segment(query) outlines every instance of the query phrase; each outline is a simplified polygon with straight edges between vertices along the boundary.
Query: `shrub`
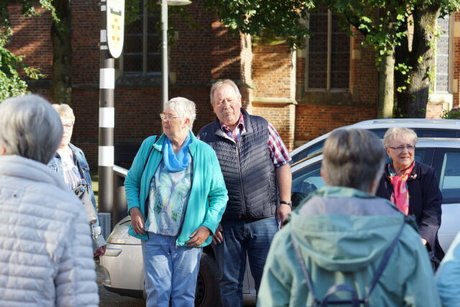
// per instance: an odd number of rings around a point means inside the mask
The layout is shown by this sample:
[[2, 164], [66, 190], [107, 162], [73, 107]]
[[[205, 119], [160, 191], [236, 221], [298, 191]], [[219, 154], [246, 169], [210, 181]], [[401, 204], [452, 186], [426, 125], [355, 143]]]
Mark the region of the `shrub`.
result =
[[445, 119], [460, 119], [460, 107], [455, 107], [457, 108], [454, 108], [449, 111], [444, 112], [444, 113], [441, 117]]

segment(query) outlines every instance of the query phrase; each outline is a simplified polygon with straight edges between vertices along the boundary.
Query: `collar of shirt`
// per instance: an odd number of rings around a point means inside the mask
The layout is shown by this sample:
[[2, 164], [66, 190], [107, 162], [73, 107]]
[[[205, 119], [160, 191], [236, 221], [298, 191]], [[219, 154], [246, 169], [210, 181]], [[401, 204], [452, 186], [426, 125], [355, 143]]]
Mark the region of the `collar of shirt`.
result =
[[243, 114], [241, 114], [237, 124], [233, 131], [227, 126], [223, 124], [221, 124], [221, 128], [222, 130], [225, 134], [236, 142], [237, 142], [241, 135], [243, 133], [246, 131], [245, 127]]

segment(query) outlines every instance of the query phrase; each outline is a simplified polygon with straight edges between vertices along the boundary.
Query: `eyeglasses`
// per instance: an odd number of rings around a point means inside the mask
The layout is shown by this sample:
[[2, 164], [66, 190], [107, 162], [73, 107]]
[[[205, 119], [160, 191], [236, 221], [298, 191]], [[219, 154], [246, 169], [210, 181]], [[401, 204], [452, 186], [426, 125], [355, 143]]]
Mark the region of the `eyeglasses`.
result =
[[166, 121], [175, 120], [173, 119], [179, 118], [179, 116], [175, 116], [170, 114], [160, 113], [160, 116], [161, 120]]
[[413, 151], [415, 148], [415, 146], [410, 144], [406, 144], [408, 145], [402, 145], [395, 147], [389, 146], [389, 148], [391, 148], [393, 150], [401, 152], [405, 150], [406, 148], [409, 151]]

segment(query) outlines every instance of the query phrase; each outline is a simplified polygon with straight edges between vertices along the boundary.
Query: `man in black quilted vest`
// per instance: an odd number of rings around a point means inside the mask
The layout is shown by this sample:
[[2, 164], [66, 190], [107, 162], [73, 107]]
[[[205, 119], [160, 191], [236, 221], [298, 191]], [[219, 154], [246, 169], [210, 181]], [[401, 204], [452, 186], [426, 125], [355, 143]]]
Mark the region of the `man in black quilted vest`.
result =
[[264, 118], [248, 114], [242, 107], [240, 91], [233, 80], [218, 80], [211, 88], [210, 97], [212, 106], [217, 119], [202, 128], [199, 134], [199, 138], [213, 147], [217, 154], [228, 191], [229, 200], [219, 228], [214, 235], [214, 249], [221, 274], [220, 285], [223, 306], [243, 306], [242, 288], [247, 256], [257, 291], [259, 287], [268, 251], [273, 237], [291, 211], [291, 175], [289, 163], [290, 159], [289, 153], [275, 128]]

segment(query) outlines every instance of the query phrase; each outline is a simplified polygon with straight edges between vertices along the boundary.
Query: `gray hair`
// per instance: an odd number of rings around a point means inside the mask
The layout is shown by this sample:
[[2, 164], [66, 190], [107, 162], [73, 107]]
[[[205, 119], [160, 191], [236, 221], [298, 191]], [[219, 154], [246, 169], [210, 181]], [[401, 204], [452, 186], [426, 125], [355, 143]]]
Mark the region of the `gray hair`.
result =
[[196, 117], [196, 106], [194, 102], [186, 98], [182, 97], [176, 97], [171, 99], [165, 104], [165, 108], [170, 108], [173, 110], [177, 113], [179, 117], [184, 118], [189, 118], [190, 120], [190, 129], [192, 129], [194, 121], [195, 121]]
[[238, 98], [240, 98], [242, 97], [238, 87], [235, 82], [229, 79], [223, 79], [215, 82], [212, 86], [210, 92], [210, 101], [212, 105], [213, 103], [213, 96], [215, 91], [219, 88], [224, 85], [228, 85], [232, 87], [234, 91]]
[[73, 124], [75, 121], [75, 116], [72, 108], [67, 104], [52, 104], [52, 106], [58, 113], [62, 119], [66, 119], [72, 121]]
[[37, 95], [30, 94], [7, 99], [0, 103], [0, 147], [4, 148], [7, 155], [17, 155], [46, 164], [49, 162], [55, 153], [61, 141], [63, 133], [63, 129], [60, 117], [47, 100]]
[[386, 157], [385, 151], [381, 140], [373, 133], [363, 129], [336, 129], [330, 135], [325, 142], [323, 156], [322, 167], [322, 171], [325, 172], [327, 184], [335, 186], [340, 186], [353, 188], [368, 192], [372, 189], [373, 183], [381, 177]]
[[388, 129], [384, 135], [383, 141], [385, 148], [389, 147], [391, 142], [395, 140], [399, 139], [403, 137], [408, 137], [412, 139], [414, 145], [417, 143], [418, 139], [417, 135], [414, 130], [408, 128], [400, 127], [393, 127]]

